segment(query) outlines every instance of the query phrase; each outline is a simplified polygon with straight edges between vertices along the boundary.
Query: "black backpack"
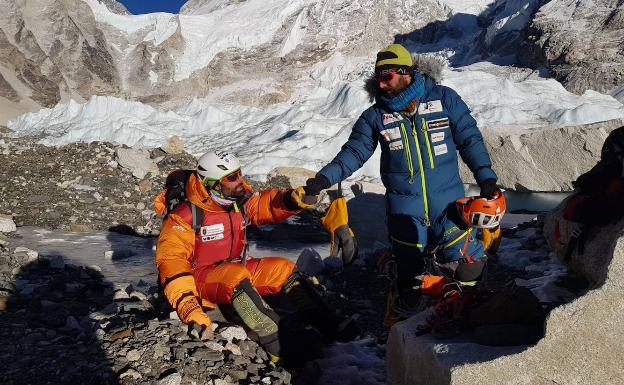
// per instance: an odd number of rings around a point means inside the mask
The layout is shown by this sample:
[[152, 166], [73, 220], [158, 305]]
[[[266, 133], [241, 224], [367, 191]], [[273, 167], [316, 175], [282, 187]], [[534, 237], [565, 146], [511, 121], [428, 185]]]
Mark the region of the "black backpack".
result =
[[203, 210], [199, 208], [195, 205], [188, 201], [186, 194], [186, 185], [190, 176], [196, 171], [192, 170], [177, 169], [170, 172], [166, 179], [164, 188], [166, 208], [165, 217], [175, 209], [180, 204], [186, 203], [190, 206], [192, 214], [192, 226], [196, 233], [199, 233], [203, 220]]
[[593, 194], [603, 192], [612, 178], [622, 176], [623, 172], [624, 150], [624, 125], [612, 131], [606, 139], [603, 145], [599, 162], [590, 170], [580, 176], [573, 182], [573, 186], [582, 194]]

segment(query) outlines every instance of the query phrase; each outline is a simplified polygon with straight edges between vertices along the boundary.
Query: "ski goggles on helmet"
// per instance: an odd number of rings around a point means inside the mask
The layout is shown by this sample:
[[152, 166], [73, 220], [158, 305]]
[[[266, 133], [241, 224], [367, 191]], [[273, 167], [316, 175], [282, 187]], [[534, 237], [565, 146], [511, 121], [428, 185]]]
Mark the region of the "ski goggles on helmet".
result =
[[493, 228], [499, 226], [506, 209], [506, 201], [503, 194], [499, 194], [491, 199], [477, 196], [465, 197], [460, 198], [455, 201], [457, 207], [464, 221], [469, 227], [482, 228]]
[[238, 179], [242, 177], [242, 172], [240, 168], [231, 173], [224, 176], [219, 179], [207, 177], [204, 178], [202, 182], [205, 187], [209, 189], [214, 189], [219, 183], [223, 181], [234, 182], [238, 180]]

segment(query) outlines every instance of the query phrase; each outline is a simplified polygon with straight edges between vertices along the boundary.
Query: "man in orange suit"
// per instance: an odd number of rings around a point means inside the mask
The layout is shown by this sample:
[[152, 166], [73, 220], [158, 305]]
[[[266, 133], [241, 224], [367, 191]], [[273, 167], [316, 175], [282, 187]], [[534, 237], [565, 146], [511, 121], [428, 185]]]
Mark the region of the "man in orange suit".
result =
[[[281, 294], [292, 304], [302, 318], [307, 321], [330, 341], [344, 339], [348, 329], [352, 337], [355, 326], [350, 319], [341, 320], [329, 310], [322, 299], [298, 271], [294, 263], [282, 257], [252, 258], [247, 255], [246, 227], [251, 224], [258, 225], [283, 221], [304, 209], [313, 207], [316, 198], [306, 196], [303, 187], [290, 190], [269, 189], [256, 192], [244, 181], [238, 160], [233, 156], [224, 152], [207, 152], [198, 161], [197, 170], [189, 176], [184, 189], [186, 200], [174, 208], [165, 218], [157, 245], [156, 260], [161, 285], [169, 302], [184, 323], [197, 324], [210, 331], [212, 322], [202, 307], [214, 308], [216, 304], [230, 304], [249, 329], [254, 331], [274, 362], [278, 362], [283, 354], [279, 336], [280, 316], [263, 300], [263, 296]], [[162, 193], [159, 199], [165, 201]]]

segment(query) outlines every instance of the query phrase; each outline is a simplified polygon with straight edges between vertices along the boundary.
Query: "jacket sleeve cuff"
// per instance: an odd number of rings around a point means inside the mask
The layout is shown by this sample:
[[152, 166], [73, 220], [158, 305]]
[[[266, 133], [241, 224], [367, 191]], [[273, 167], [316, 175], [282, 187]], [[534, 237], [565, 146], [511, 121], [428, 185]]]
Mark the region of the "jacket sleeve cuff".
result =
[[485, 167], [478, 170], [474, 173], [474, 176], [476, 181], [479, 185], [488, 179], [492, 179], [496, 180], [498, 179], [496, 174], [492, 169], [488, 167]]

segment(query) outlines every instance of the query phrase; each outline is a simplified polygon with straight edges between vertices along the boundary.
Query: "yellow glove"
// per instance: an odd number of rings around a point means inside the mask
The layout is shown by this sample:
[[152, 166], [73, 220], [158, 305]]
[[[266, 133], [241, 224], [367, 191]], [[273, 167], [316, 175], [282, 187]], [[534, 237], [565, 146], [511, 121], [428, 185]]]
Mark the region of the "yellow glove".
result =
[[321, 218], [321, 223], [330, 235], [331, 244], [330, 245], [330, 257], [337, 257], [341, 251], [341, 256], [344, 266], [349, 265], [357, 257], [358, 251], [357, 243], [353, 232], [348, 225], [348, 215], [345, 197], [339, 197], [332, 202], [325, 216]]
[[189, 325], [196, 324], [200, 326], [206, 330], [212, 332], [212, 327], [211, 329], [212, 322], [208, 316], [203, 310], [200, 305], [196, 297], [192, 296], [188, 296], [178, 305], [177, 309], [177, 313], [181, 321]]
[[500, 246], [502, 235], [501, 229], [497, 225], [497, 227], [490, 229], [486, 228], [482, 229], [481, 240], [484, 246], [484, 249], [491, 254], [495, 254]]
[[304, 187], [299, 187], [291, 191], [291, 196], [292, 200], [299, 208], [304, 209], [308, 209], [313, 208], [317, 202], [318, 198], [317, 196], [310, 195], [306, 195]]

